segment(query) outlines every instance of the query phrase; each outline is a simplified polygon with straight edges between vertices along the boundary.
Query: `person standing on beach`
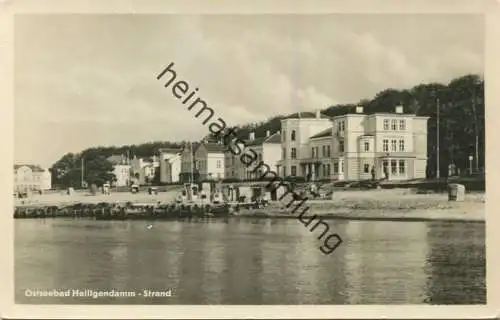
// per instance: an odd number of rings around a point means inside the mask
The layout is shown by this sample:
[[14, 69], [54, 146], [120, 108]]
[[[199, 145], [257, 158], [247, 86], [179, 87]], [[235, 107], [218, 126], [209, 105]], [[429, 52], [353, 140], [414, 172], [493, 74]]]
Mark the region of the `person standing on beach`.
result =
[[373, 165], [371, 171], [372, 181], [375, 181], [375, 169]]

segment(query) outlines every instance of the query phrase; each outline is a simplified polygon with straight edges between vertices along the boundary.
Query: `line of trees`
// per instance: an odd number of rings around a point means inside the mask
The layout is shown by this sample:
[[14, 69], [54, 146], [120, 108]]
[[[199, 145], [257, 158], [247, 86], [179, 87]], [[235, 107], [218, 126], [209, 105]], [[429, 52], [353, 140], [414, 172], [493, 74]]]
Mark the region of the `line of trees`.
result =
[[[427, 173], [429, 177], [435, 177], [437, 169], [437, 114], [439, 102], [440, 122], [439, 120], [440, 144], [439, 151], [441, 176], [448, 176], [448, 166], [453, 164], [456, 171], [464, 172], [469, 169], [469, 156], [474, 156], [474, 168], [484, 169], [485, 155], [485, 119], [484, 96], [484, 81], [480, 76], [471, 74], [453, 79], [447, 84], [435, 83], [421, 84], [405, 90], [387, 89], [380, 92], [371, 100], [362, 100], [355, 104], [346, 104], [330, 106], [321, 112], [330, 117], [355, 112], [355, 106], [364, 106], [364, 113], [387, 112], [393, 112], [397, 105], [403, 105], [404, 112], [429, 117], [428, 126], [428, 154]], [[180, 148], [188, 141], [176, 142], [163, 141], [146, 143], [138, 145], [126, 145], [119, 147], [100, 147], [87, 149], [78, 154], [67, 153], [52, 166], [53, 185], [62, 187], [81, 186], [81, 158], [85, 159], [84, 179], [87, 183], [100, 185], [107, 181], [114, 180], [112, 164], [106, 160], [109, 156], [119, 154], [131, 157], [150, 157], [158, 154], [159, 148]], [[238, 126], [238, 136], [245, 140], [251, 131], [255, 132], [256, 137], [264, 136], [268, 130], [273, 133], [281, 129], [281, 119], [289, 116], [280, 115], [259, 123], [254, 123]], [[217, 139], [208, 134], [207, 139]]]

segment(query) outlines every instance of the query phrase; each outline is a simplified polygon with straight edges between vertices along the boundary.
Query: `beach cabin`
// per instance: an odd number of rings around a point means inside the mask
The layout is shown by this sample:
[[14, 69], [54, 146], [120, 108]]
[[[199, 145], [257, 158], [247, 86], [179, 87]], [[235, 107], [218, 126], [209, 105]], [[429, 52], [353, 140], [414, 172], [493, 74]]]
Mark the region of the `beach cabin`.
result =
[[102, 189], [102, 193], [106, 195], [109, 195], [110, 193], [110, 185], [109, 183], [105, 183], [104, 185], [103, 183]]
[[131, 187], [131, 193], [133, 193], [134, 194], [139, 192], [139, 186], [137, 184], [133, 184]]

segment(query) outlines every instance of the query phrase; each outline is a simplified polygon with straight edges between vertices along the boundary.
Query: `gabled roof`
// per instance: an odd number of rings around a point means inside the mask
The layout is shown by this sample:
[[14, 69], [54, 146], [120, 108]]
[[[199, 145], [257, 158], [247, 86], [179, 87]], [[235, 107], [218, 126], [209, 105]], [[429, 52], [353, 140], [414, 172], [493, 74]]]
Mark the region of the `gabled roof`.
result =
[[127, 161], [126, 156], [122, 155], [113, 155], [109, 157], [108, 156], [107, 161], [108, 161], [114, 165], [119, 165], [123, 164]]
[[207, 152], [212, 153], [224, 153], [226, 150], [226, 148], [224, 144], [222, 144], [209, 142], [207, 143], [202, 144], [207, 151]]
[[309, 139], [321, 138], [326, 137], [332, 136], [332, 128], [328, 128], [310, 137]]
[[15, 171], [21, 167], [25, 166], [29, 168], [33, 172], [41, 172], [46, 171], [38, 165], [24, 164], [18, 164], [14, 165], [14, 167]]
[[[316, 118], [316, 112], [299, 112], [286, 117], [283, 119], [312, 119]], [[320, 119], [330, 119], [332, 118], [321, 113], [320, 114]]]
[[281, 143], [281, 137], [280, 133], [276, 132], [268, 137], [263, 137], [257, 138], [253, 140], [246, 140], [244, 141], [246, 146], [252, 146], [261, 145], [267, 143]]

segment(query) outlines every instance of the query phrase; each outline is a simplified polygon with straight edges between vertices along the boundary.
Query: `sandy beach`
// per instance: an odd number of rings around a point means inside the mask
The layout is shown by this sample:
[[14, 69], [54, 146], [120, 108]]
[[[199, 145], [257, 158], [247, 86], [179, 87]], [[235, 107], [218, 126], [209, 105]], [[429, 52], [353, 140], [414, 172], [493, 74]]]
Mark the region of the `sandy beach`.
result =
[[[310, 207], [310, 212], [325, 218], [377, 220], [441, 220], [464, 221], [485, 221], [485, 193], [467, 193], [463, 202], [449, 202], [447, 194], [418, 194], [408, 189], [395, 189], [381, 190], [355, 191], [336, 191], [332, 200], [308, 200], [306, 205]], [[90, 195], [86, 192], [80, 192], [70, 195], [58, 193], [36, 195], [29, 199], [16, 199], [15, 206], [34, 205], [68, 205], [76, 203], [98, 203], [102, 202], [115, 203], [131, 202], [136, 203], [170, 203], [178, 193], [178, 191], [166, 191], [153, 196], [143, 192], [136, 194], [125, 192], [116, 192], [109, 195], [98, 194]], [[295, 217], [290, 211], [294, 208], [288, 209], [284, 206], [289, 202], [284, 200], [280, 202], [274, 202], [264, 211], [274, 217]], [[243, 210], [242, 215], [246, 215]]]

